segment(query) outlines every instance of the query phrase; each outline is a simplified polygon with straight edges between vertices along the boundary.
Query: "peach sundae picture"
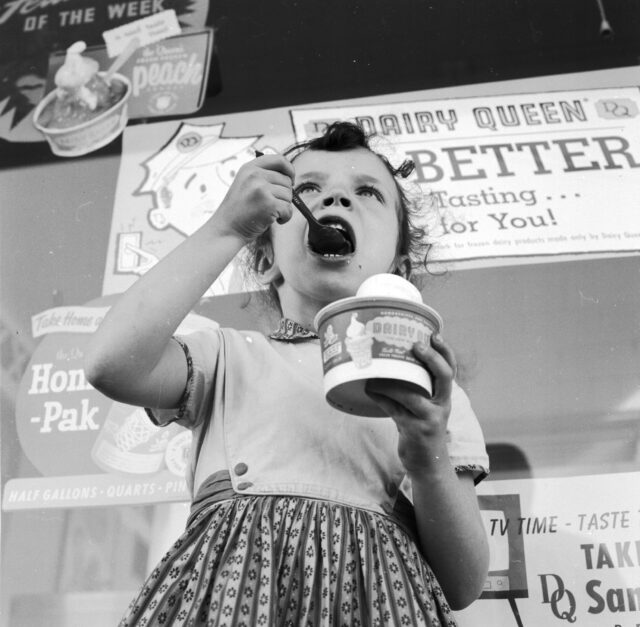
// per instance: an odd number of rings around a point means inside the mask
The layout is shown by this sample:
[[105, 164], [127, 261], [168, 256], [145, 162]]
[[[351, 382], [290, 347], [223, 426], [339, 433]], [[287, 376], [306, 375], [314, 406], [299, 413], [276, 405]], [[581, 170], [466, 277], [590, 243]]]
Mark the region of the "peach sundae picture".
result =
[[82, 54], [86, 49], [86, 44], [80, 40], [67, 49], [64, 63], [57, 71], [54, 79], [56, 88], [46, 95], [34, 112], [34, 124], [45, 136], [55, 154], [62, 156], [78, 156], [92, 151], [109, 143], [121, 133], [127, 122], [126, 102], [131, 90], [130, 81], [118, 73], [100, 72], [98, 62]]

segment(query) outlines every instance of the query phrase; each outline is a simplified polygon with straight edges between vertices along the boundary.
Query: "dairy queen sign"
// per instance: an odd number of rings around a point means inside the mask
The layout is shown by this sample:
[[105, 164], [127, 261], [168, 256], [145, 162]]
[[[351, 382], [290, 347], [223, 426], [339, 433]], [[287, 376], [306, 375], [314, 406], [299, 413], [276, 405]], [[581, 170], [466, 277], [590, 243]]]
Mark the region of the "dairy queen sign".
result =
[[578, 627], [640, 627], [640, 499], [638, 495], [640, 472], [607, 475], [483, 482], [478, 488], [483, 517], [491, 545], [490, 573], [481, 599], [459, 615], [460, 627], [531, 627], [571, 625]]

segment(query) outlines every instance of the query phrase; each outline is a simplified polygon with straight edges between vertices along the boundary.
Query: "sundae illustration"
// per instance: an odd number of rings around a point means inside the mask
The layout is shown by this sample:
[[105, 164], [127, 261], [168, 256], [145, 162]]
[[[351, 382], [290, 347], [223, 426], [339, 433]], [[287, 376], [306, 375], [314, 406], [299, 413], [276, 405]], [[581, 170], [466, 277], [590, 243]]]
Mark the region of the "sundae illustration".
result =
[[80, 40], [68, 48], [64, 64], [57, 70], [54, 81], [56, 85], [55, 96], [43, 109], [38, 121], [42, 125], [48, 128], [62, 129], [78, 125], [95, 118], [122, 99], [127, 89], [126, 84], [114, 78], [108, 83], [99, 72], [99, 63], [93, 59], [81, 55], [87, 45]]
[[152, 424], [143, 409], [137, 408], [133, 410], [130, 406], [114, 403], [109, 413], [92, 451], [93, 460], [104, 469], [136, 474], [156, 472], [164, 465], [165, 452], [170, 438], [172, 434], [168, 431]]
[[366, 367], [372, 363], [372, 352], [373, 338], [372, 334], [367, 332], [365, 325], [357, 320], [358, 316], [357, 312], [351, 313], [351, 319], [346, 331], [346, 336], [345, 343], [347, 350], [351, 357], [356, 368], [362, 368]]
[[57, 71], [54, 78], [56, 88], [47, 94], [35, 109], [33, 119], [34, 126], [45, 136], [55, 154], [70, 157], [83, 155], [109, 143], [122, 132], [128, 120], [127, 111], [127, 102], [131, 89], [129, 79], [114, 72], [101, 72], [97, 61], [82, 54], [86, 49], [86, 44], [79, 40], [67, 49], [64, 63]]
[[119, 428], [114, 432], [114, 440], [118, 448], [122, 451], [130, 451], [140, 445], [149, 442], [154, 435], [162, 431], [149, 421], [144, 411], [137, 410], [130, 414]]

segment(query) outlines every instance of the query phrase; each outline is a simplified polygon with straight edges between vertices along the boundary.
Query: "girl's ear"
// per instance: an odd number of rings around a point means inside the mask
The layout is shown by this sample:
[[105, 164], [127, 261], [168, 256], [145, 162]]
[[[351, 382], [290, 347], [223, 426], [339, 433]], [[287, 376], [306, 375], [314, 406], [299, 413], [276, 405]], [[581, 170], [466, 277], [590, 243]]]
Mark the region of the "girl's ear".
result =
[[411, 262], [408, 255], [398, 255], [395, 260], [391, 272], [406, 279], [410, 278], [411, 272]]
[[269, 245], [260, 249], [256, 255], [256, 268], [259, 282], [266, 286], [279, 280], [281, 276], [279, 268], [273, 261], [273, 252], [271, 246]]

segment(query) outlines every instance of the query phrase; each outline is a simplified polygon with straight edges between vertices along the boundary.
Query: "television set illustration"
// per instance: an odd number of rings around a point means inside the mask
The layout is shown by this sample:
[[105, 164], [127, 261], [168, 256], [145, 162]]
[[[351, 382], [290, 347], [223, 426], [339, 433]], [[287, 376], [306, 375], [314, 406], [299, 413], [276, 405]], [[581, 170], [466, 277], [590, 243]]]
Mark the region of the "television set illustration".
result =
[[480, 598], [489, 599], [507, 599], [514, 614], [518, 625], [522, 625], [515, 599], [529, 597], [523, 536], [519, 531], [518, 520], [521, 516], [520, 498], [519, 494], [503, 494], [501, 495], [482, 495], [478, 496], [482, 519], [486, 529], [490, 545], [490, 560], [488, 576]]

